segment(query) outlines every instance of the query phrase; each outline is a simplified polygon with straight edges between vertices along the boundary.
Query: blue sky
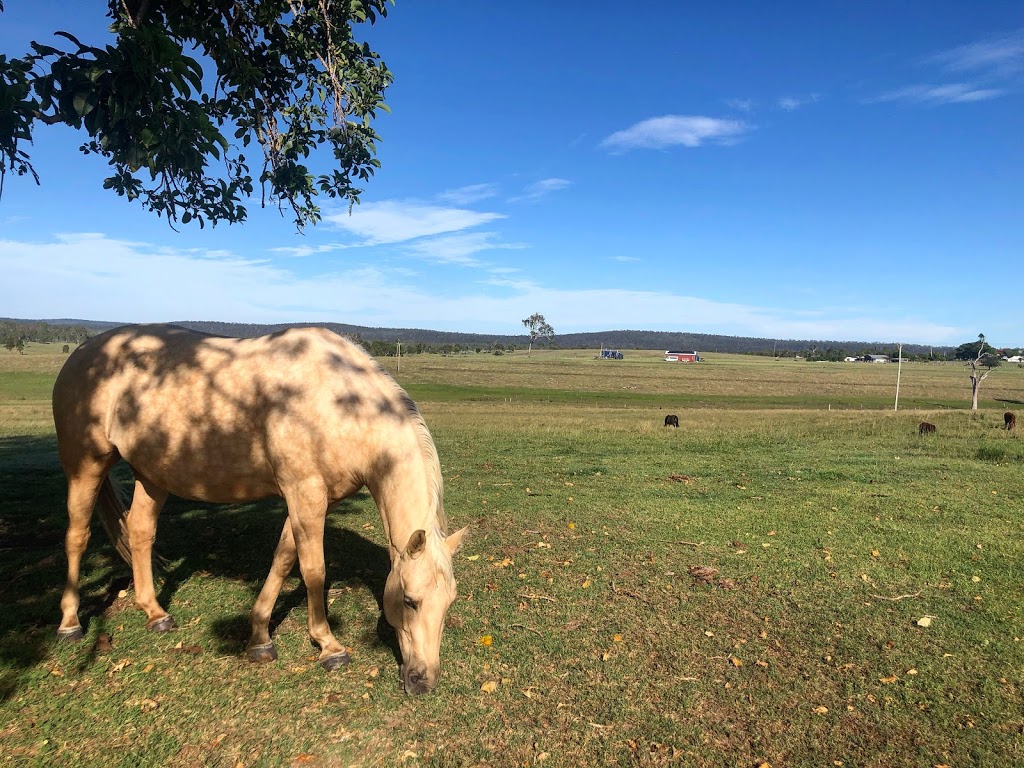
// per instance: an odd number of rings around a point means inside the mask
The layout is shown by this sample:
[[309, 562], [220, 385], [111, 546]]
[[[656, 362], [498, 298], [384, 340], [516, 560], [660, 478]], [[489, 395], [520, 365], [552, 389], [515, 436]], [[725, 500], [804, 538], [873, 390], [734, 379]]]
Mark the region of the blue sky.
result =
[[[984, 333], [995, 346], [1024, 345], [1024, 324], [1019, 307], [1024, 270], [1024, 4], [1013, 2], [664, 3], [656, 6], [604, 2], [398, 1], [387, 19], [365, 32], [397, 77], [377, 126], [382, 167], [352, 214], [324, 203], [325, 222], [298, 235], [289, 218], [251, 202], [249, 223], [179, 231], [101, 188], [106, 165], [77, 151], [82, 138], [68, 129], [39, 127], [32, 153], [43, 183], [8, 176], [0, 208], [0, 316], [152, 321], [207, 319], [244, 322], [323, 321], [503, 334], [520, 333], [521, 319], [540, 311], [557, 332], [644, 329], [768, 337], [891, 341], [956, 345]], [[72, 31], [90, 43], [103, 42], [105, 3], [8, 0], [0, 21], [0, 53], [22, 54], [31, 39], [49, 43], [55, 29]]]

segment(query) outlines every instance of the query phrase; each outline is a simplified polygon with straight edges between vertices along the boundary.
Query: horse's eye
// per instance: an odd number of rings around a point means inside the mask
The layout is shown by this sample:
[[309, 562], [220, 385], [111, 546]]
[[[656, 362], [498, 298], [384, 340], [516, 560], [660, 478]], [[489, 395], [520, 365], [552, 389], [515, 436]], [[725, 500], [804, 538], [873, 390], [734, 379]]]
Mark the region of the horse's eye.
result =
[[414, 600], [409, 597], [405, 597], [403, 601], [406, 607], [410, 609], [415, 610], [419, 607], [419, 601]]

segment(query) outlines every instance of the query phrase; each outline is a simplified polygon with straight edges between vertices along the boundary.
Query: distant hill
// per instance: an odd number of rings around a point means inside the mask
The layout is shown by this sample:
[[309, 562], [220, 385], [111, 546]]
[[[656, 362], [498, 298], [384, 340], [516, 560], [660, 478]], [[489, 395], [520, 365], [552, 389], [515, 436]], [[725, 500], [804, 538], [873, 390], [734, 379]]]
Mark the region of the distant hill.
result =
[[[700, 352], [763, 354], [802, 354], [816, 351], [820, 354], [827, 350], [842, 350], [851, 354], [894, 353], [896, 346], [893, 342], [863, 341], [778, 339], [675, 332], [633, 330], [611, 330], [599, 332], [556, 334], [553, 345], [563, 348], [665, 349], [694, 350]], [[426, 346], [459, 345], [466, 347], [514, 346], [523, 348], [529, 344], [528, 336], [437, 331], [425, 329], [369, 327], [337, 323], [292, 323], [270, 324], [231, 323], [211, 321], [178, 321], [178, 325], [210, 333], [245, 338], [268, 334], [290, 327], [323, 326], [342, 334], [359, 338], [365, 341], [392, 342], [400, 340], [405, 344], [421, 344]], [[20, 323], [47, 323], [53, 325], [78, 326], [97, 332], [125, 324], [115, 322], [72, 319], [51, 319], [47, 320], [13, 320]], [[928, 355], [943, 356], [953, 351], [954, 347], [904, 344], [904, 355]]]

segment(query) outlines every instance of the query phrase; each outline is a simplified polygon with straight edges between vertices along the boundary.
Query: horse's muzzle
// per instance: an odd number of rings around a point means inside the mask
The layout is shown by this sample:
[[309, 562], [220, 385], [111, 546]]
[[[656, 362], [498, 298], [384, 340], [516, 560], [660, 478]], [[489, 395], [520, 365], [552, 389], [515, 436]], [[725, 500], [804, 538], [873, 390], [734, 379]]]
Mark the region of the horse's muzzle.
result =
[[420, 695], [432, 692], [436, 686], [437, 680], [437, 675], [429, 675], [425, 671], [413, 669], [403, 666], [400, 673], [404, 690], [407, 694], [416, 695]]

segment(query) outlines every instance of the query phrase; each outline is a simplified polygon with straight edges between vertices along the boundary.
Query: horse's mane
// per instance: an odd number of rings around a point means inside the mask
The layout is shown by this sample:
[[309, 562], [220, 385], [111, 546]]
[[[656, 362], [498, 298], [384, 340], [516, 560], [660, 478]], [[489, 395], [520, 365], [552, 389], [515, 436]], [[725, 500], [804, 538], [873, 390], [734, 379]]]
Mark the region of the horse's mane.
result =
[[430, 501], [429, 507], [434, 510], [436, 531], [443, 540], [447, 535], [447, 520], [443, 505], [443, 484], [439, 458], [432, 437], [422, 416], [416, 404], [406, 392], [400, 388], [401, 392], [401, 398], [407, 409], [417, 435], [419, 444], [427, 470], [428, 494]]

